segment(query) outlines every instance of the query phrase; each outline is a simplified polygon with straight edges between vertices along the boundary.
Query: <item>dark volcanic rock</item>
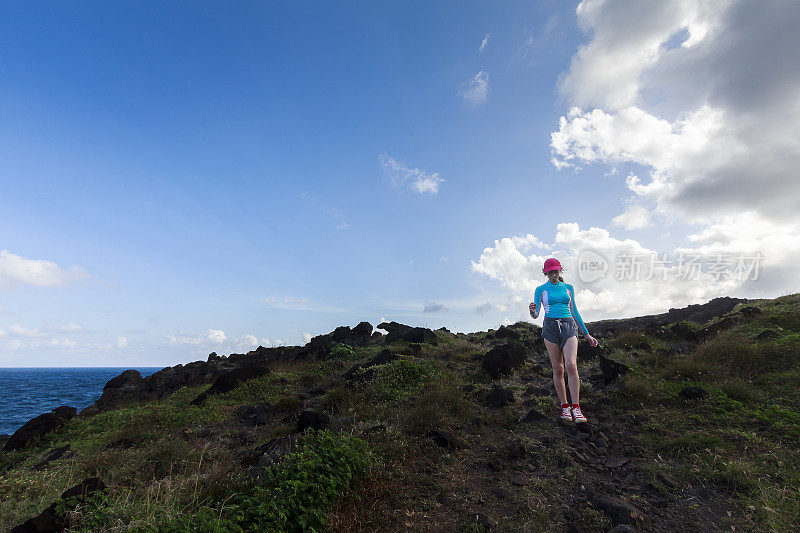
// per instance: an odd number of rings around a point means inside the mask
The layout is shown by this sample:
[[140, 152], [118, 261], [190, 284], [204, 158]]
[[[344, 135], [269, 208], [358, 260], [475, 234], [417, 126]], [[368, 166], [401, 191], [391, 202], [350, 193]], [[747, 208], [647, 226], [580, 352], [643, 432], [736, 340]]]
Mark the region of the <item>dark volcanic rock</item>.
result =
[[495, 337], [499, 339], [506, 339], [517, 340], [521, 337], [520, 333], [512, 329], [505, 326], [501, 326], [495, 333]]
[[18, 450], [26, 445], [34, 439], [51, 432], [59, 428], [68, 420], [76, 416], [77, 411], [75, 407], [62, 406], [55, 409], [50, 413], [41, 414], [31, 419], [13, 433], [2, 448], [6, 451]]
[[70, 449], [70, 445], [68, 443], [67, 445], [55, 448], [46, 453], [38, 463], [33, 466], [33, 470], [43, 470], [53, 461], [63, 458], [67, 458], [73, 455], [73, 453]]
[[702, 388], [698, 387], [684, 387], [679, 393], [680, 397], [685, 400], [689, 400], [700, 399], [708, 396], [709, 395], [708, 391]]
[[[58, 501], [53, 503], [41, 513], [37, 516], [30, 519], [22, 524], [11, 529], [11, 533], [39, 533], [63, 531], [69, 525], [65, 518], [66, 515], [57, 515], [56, 512]], [[60, 500], [67, 500], [71, 498], [78, 498], [77, 506], [80, 501], [93, 494], [106, 488], [106, 486], [100, 478], [96, 477], [86, 479], [79, 484], [67, 490], [60, 496]]]
[[269, 369], [262, 367], [257, 367], [253, 366], [240, 368], [226, 373], [217, 378], [210, 388], [199, 395], [189, 403], [192, 405], [199, 405], [205, 402], [208, 397], [213, 395], [231, 391], [241, 383], [245, 381], [266, 375], [270, 373]]
[[687, 341], [694, 341], [698, 340], [698, 334], [687, 324], [683, 322], [680, 322], [669, 325], [667, 328], [668, 331], [680, 339]]
[[266, 425], [269, 421], [271, 416], [270, 406], [263, 404], [250, 406], [246, 405], [241, 406], [235, 410], [235, 419], [241, 424], [248, 426]]
[[739, 309], [739, 311], [741, 314], [747, 317], [753, 317], [762, 313], [761, 309], [757, 307], [753, 306], [745, 306]]
[[126, 387], [134, 387], [141, 383], [143, 380], [138, 370], [132, 369], [124, 371], [119, 375], [109, 380], [104, 387], [104, 391], [108, 389], [116, 389]]
[[389, 332], [384, 341], [389, 343], [401, 340], [413, 343], [421, 343], [426, 342], [433, 345], [437, 345], [437, 338], [435, 333], [430, 329], [419, 327], [413, 327], [392, 321], [387, 323], [383, 322], [376, 327]]
[[761, 340], [780, 337], [781, 332], [775, 329], [765, 329], [758, 334], [755, 338], [758, 340]]
[[523, 420], [525, 422], [532, 423], [541, 421], [549, 419], [545, 415], [534, 409], [530, 409], [524, 417]]
[[294, 451], [299, 435], [295, 434], [285, 436], [273, 439], [255, 449], [253, 454], [246, 459], [246, 466], [250, 466], [255, 465], [261, 470], [277, 463], [288, 454]]
[[609, 384], [617, 380], [619, 376], [628, 372], [629, 368], [623, 364], [615, 361], [601, 354], [599, 357], [600, 366], [605, 384]]
[[359, 370], [363, 369], [365, 370], [377, 365], [388, 363], [398, 358], [398, 355], [387, 349], [384, 349], [374, 357], [362, 364], [355, 364], [345, 373], [344, 378], [347, 381], [362, 381], [370, 378], [375, 373], [367, 371], [359, 374]]
[[487, 394], [484, 404], [489, 407], [500, 408], [510, 403], [514, 402], [514, 394], [512, 390], [503, 388], [497, 385], [494, 385], [491, 391]]
[[301, 412], [298, 416], [297, 431], [302, 432], [309, 428], [318, 430], [322, 430], [328, 427], [329, 421], [328, 415], [324, 413], [306, 410]]
[[428, 437], [433, 439], [434, 443], [438, 446], [453, 450], [464, 449], [467, 445], [460, 439], [451, 434], [434, 429], [432, 429], [425, 435]]
[[619, 498], [607, 495], [601, 495], [599, 496], [591, 496], [589, 500], [592, 506], [600, 510], [608, 516], [611, 520], [613, 525], [625, 524], [628, 525], [636, 525], [633, 516], [637, 514], [637, 510], [630, 504], [624, 501]]
[[593, 347], [587, 342], [581, 342], [578, 346], [578, 359], [581, 360], [593, 359], [598, 357], [605, 352], [604, 348], [599, 345]]
[[482, 369], [488, 373], [495, 379], [503, 375], [509, 375], [513, 369], [521, 365], [525, 359], [525, 349], [521, 344], [514, 342], [498, 346], [490, 350], [483, 356], [482, 365]]

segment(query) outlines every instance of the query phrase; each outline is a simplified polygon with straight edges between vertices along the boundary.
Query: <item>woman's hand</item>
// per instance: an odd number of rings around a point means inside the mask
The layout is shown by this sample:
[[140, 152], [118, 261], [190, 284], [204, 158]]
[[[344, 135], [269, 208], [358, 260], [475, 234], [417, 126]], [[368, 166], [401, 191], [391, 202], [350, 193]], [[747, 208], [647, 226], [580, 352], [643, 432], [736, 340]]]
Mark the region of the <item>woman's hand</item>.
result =
[[535, 303], [530, 303], [529, 306], [529, 311], [531, 316], [535, 319], [538, 317], [538, 313], [535, 312], [536, 307]]
[[589, 334], [586, 334], [584, 338], [589, 342], [592, 347], [596, 347], [598, 345], [598, 341], [593, 337]]

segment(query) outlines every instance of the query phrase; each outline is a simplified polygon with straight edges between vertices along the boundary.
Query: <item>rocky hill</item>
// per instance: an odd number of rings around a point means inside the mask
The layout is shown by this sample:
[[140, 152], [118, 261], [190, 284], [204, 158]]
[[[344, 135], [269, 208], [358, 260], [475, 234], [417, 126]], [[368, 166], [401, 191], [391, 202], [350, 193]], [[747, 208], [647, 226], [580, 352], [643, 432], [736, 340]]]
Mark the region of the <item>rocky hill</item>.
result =
[[313, 338], [307, 345], [259, 349], [166, 368], [144, 379], [131, 369], [110, 380], [95, 404], [78, 413], [68, 405], [36, 417], [11, 436], [0, 437], [0, 530], [25, 531], [682, 531], [794, 531], [800, 529], [800, 407], [800, 294], [769, 300], [722, 298], [657, 315], [586, 324], [601, 344], [594, 349], [581, 339], [578, 357], [585, 424], [565, 424], [558, 419], [550, 365], [538, 326], [523, 322], [484, 332], [464, 333], [416, 328], [394, 322], [377, 325], [387, 336], [365, 322]]

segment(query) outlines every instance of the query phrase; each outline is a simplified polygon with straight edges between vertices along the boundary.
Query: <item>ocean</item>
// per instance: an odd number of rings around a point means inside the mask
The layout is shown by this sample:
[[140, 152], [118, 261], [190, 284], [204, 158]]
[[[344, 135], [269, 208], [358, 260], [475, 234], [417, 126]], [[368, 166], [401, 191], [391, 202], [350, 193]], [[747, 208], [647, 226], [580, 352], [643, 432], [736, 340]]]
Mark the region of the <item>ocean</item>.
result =
[[[79, 411], [95, 402], [100, 396], [107, 381], [130, 367], [112, 368], [108, 367], [85, 367], [81, 368], [0, 368], [0, 434], [11, 434], [33, 417], [63, 405], [74, 406]], [[144, 378], [164, 367], [145, 367], [137, 369]]]

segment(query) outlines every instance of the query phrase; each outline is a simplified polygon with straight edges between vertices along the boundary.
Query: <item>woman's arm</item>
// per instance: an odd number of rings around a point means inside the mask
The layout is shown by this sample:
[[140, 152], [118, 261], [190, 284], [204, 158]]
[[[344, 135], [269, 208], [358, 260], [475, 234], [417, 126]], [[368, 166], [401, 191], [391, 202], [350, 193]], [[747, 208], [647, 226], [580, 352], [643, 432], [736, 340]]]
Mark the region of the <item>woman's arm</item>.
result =
[[589, 333], [577, 309], [575, 302], [575, 294], [573, 286], [570, 284], [566, 284], [566, 288], [567, 288], [570, 294], [570, 310], [577, 323], [579, 324], [584, 334], [588, 335]]
[[538, 317], [541, 304], [543, 288], [538, 286], [535, 291], [534, 298], [534, 302], [529, 305], [530, 314], [534, 319]]

